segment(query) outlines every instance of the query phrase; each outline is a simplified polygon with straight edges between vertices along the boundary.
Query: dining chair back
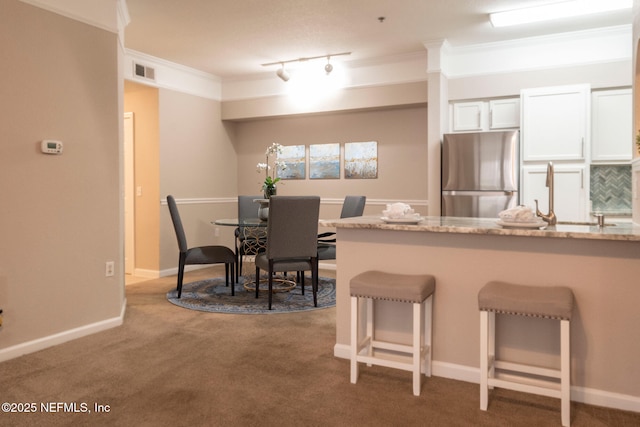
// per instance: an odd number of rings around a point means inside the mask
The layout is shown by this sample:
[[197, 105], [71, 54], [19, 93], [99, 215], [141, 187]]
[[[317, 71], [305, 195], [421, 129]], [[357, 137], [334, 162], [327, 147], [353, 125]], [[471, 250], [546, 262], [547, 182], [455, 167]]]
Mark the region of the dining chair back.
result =
[[341, 212], [340, 218], [344, 218], [362, 216], [366, 202], [366, 196], [346, 196], [344, 200], [343, 205]]
[[254, 195], [256, 196], [248, 195], [238, 195], [238, 219], [255, 218], [259, 217], [258, 216], [257, 212], [258, 208], [257, 204], [254, 200], [263, 198], [263, 195]]
[[[272, 306], [273, 272], [298, 272], [311, 271], [314, 306], [317, 306], [318, 271], [317, 254], [317, 233], [319, 216], [320, 196], [271, 196], [269, 206], [269, 218], [267, 228], [267, 234], [266, 251], [257, 255], [255, 260], [256, 268], [256, 280], [259, 280], [260, 269], [268, 271], [269, 310]], [[256, 286], [256, 297], [259, 297], [259, 286]]]
[[[336, 240], [335, 236], [335, 232], [326, 232], [318, 235], [317, 247], [319, 260], [331, 260], [336, 259], [336, 249], [335, 244]], [[366, 202], [366, 196], [346, 196], [343, 203], [340, 218], [345, 218], [362, 216]]]
[[176, 236], [179, 249], [179, 259], [177, 285], [178, 298], [181, 298], [185, 265], [191, 265], [218, 264], [225, 263], [225, 273], [226, 285], [229, 286], [229, 278], [231, 275], [231, 293], [235, 296], [235, 290], [233, 284], [235, 257], [234, 252], [226, 246], [216, 245], [189, 248], [181, 218], [177, 206], [175, 199], [172, 195], [167, 195], [167, 201]]

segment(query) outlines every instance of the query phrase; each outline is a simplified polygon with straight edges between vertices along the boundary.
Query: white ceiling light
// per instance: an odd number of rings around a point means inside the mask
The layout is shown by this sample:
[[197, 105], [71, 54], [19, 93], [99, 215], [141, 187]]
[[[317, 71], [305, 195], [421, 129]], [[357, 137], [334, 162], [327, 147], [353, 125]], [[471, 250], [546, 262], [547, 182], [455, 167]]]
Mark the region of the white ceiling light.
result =
[[327, 56], [327, 63], [324, 68], [325, 71], [328, 76], [332, 71], [333, 69], [333, 65], [330, 62], [330, 56]]
[[572, 0], [553, 3], [540, 6], [526, 8], [493, 13], [489, 14], [490, 20], [494, 27], [500, 27], [516, 25], [585, 15], [627, 9], [631, 9], [633, 0]]
[[297, 62], [302, 62], [302, 63], [321, 58], [327, 58], [327, 63], [324, 68], [327, 75], [331, 73], [333, 69], [333, 66], [330, 62], [330, 58], [333, 56], [337, 56], [350, 55], [352, 52], [343, 52], [340, 53], [310, 57], [305, 57], [283, 61], [274, 62], [262, 64], [262, 66], [267, 66], [278, 65], [282, 66], [276, 72], [277, 76], [285, 82], [289, 80], [290, 76], [288, 72], [284, 69], [285, 64]]
[[289, 73], [285, 70], [284, 65], [283, 63], [281, 67], [276, 72], [277, 76], [285, 82], [287, 82], [290, 78], [290, 77]]

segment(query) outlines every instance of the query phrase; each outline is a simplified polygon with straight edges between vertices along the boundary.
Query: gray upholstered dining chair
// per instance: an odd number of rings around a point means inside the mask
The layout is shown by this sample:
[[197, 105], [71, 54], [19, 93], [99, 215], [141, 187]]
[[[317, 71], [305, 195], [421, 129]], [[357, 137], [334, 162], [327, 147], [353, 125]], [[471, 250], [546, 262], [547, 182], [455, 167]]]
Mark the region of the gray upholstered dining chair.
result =
[[185, 265], [191, 265], [218, 264], [225, 263], [225, 275], [226, 285], [229, 286], [229, 277], [231, 277], [231, 294], [235, 296], [234, 275], [235, 256], [233, 251], [227, 247], [219, 245], [194, 247], [188, 248], [186, 237], [175, 199], [172, 195], [167, 195], [167, 201], [170, 213], [177, 239], [179, 250], [179, 262], [177, 284], [178, 299], [181, 297]]
[[[317, 306], [318, 276], [317, 241], [320, 200], [319, 196], [271, 196], [269, 206], [269, 218], [267, 228], [267, 234], [266, 251], [257, 255], [255, 260], [256, 270], [256, 299], [259, 295], [259, 285], [260, 269], [265, 270], [268, 275], [268, 308], [272, 308], [273, 277], [275, 272], [282, 272], [293, 271], [298, 272], [311, 271], [314, 306]], [[304, 294], [304, 273], [300, 281]]]
[[[236, 282], [239, 282], [239, 277], [242, 272], [243, 259], [245, 255], [255, 255], [258, 251], [258, 249], [264, 247], [266, 238], [266, 228], [258, 230], [252, 226], [250, 234], [247, 228], [240, 226], [235, 229], [235, 241], [236, 271]], [[238, 221], [245, 219], [258, 217], [257, 211], [259, 206], [253, 200], [264, 198], [264, 195], [238, 195]]]
[[[317, 242], [318, 256], [318, 260], [331, 260], [336, 259], [335, 232], [326, 232], [318, 235], [318, 244]], [[346, 196], [342, 208], [340, 218], [345, 218], [362, 216], [366, 202], [366, 196]]]

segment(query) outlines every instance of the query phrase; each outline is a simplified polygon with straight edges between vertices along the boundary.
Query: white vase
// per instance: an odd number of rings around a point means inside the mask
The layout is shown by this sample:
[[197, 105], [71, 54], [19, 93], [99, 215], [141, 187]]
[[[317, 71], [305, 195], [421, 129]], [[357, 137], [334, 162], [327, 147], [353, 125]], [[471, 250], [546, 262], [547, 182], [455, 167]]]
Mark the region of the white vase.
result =
[[258, 218], [262, 220], [262, 221], [266, 221], [268, 219], [269, 209], [269, 199], [260, 199], [262, 200], [257, 200], [257, 203], [259, 203], [258, 212]]

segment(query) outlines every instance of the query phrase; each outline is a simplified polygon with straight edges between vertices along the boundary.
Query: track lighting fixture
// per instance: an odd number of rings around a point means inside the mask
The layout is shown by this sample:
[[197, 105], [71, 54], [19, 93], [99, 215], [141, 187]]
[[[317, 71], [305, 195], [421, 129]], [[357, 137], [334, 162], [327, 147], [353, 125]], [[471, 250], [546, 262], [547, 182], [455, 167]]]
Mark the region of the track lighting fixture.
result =
[[327, 63], [324, 68], [327, 75], [328, 75], [332, 72], [334, 68], [330, 61], [331, 57], [335, 56], [350, 55], [352, 52], [344, 52], [340, 53], [334, 54], [309, 57], [303, 57], [295, 59], [283, 61], [274, 62], [262, 64], [264, 66], [280, 65], [280, 68], [276, 71], [276, 75], [286, 83], [290, 78], [290, 74], [285, 70], [285, 64], [289, 63], [298, 62], [305, 62], [316, 59], [323, 58], [327, 58]]
[[290, 78], [290, 77], [289, 73], [285, 70], [284, 65], [284, 63], [282, 63], [282, 66], [276, 71], [276, 75], [285, 82], [287, 82]]

